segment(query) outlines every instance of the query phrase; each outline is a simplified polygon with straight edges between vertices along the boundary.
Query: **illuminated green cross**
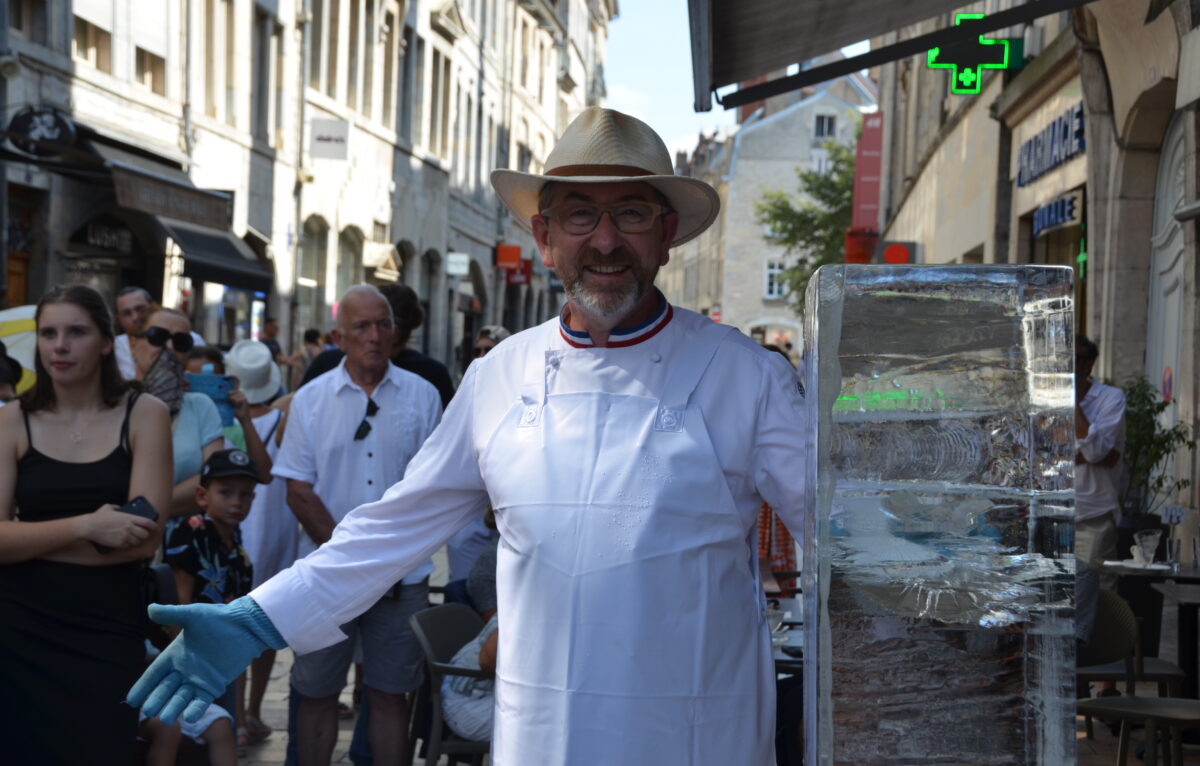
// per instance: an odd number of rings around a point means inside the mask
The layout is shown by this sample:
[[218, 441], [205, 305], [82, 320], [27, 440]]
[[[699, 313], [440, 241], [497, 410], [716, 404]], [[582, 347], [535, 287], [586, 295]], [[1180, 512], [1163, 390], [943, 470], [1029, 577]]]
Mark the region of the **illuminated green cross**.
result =
[[[1007, 69], [1009, 59], [1009, 41], [1002, 39], [994, 40], [979, 36], [928, 50], [927, 63], [931, 69], [950, 69], [952, 74], [951, 91], [956, 94], [977, 94], [981, 91], [982, 69]], [[961, 13], [956, 15], [956, 26], [972, 23], [984, 18], [984, 14], [972, 13]]]

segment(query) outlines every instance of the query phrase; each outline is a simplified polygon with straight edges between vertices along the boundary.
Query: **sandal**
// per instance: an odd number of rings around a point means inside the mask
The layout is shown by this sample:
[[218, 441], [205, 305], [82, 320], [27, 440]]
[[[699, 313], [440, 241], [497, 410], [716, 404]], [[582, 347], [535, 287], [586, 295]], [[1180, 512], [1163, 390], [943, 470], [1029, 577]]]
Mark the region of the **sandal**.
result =
[[246, 736], [246, 744], [252, 746], [260, 743], [267, 739], [273, 731], [272, 727], [264, 723], [257, 716], [247, 715], [245, 719], [245, 727], [243, 732]]

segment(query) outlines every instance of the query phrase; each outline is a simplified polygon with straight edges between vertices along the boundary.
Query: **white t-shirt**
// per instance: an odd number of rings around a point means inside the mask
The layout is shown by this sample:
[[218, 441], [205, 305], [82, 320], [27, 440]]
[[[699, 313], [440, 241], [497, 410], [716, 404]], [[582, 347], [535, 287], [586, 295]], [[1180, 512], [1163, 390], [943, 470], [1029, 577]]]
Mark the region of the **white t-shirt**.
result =
[[1125, 394], [1119, 389], [1094, 380], [1080, 405], [1091, 425], [1087, 437], [1076, 442], [1077, 450], [1087, 462], [1075, 464], [1075, 518], [1080, 521], [1099, 517], [1112, 512], [1117, 520], [1120, 516], [1119, 501], [1121, 462], [1108, 468], [1094, 463], [1103, 459], [1113, 449], [1123, 453], [1125, 446]]
[[131, 353], [130, 342], [130, 338], [128, 334], [121, 334], [116, 337], [114, 341], [114, 354], [122, 377], [127, 380], [133, 380], [136, 376], [136, 368], [134, 360]]
[[[390, 364], [386, 375], [369, 397], [379, 406], [376, 415], [367, 418], [368, 396], [348, 375], [344, 360], [335, 368], [313, 380], [294, 394], [282, 445], [273, 465], [274, 476], [310, 483], [336, 522], [340, 521], [356, 507], [377, 501], [405, 475], [406, 467], [438, 424], [442, 403], [436, 388], [420, 377]], [[419, 583], [432, 572], [432, 561], [426, 555], [402, 571], [404, 585]], [[299, 556], [305, 556], [318, 548], [315, 542], [305, 533], [299, 541]], [[364, 419], [372, 426], [363, 439], [353, 439]]]

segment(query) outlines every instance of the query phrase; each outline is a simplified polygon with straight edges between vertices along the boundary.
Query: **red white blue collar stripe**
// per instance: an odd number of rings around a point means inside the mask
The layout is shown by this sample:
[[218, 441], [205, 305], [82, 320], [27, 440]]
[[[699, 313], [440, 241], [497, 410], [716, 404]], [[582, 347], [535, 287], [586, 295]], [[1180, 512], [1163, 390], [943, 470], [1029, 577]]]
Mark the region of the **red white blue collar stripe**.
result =
[[[632, 346], [648, 340], [657, 334], [669, 323], [673, 316], [673, 308], [660, 292], [660, 308], [653, 317], [635, 327], [614, 329], [609, 336], [607, 348]], [[564, 307], [560, 317], [560, 334], [569, 345], [576, 348], [594, 347], [592, 339], [586, 331], [573, 330], [567, 325], [568, 307]]]

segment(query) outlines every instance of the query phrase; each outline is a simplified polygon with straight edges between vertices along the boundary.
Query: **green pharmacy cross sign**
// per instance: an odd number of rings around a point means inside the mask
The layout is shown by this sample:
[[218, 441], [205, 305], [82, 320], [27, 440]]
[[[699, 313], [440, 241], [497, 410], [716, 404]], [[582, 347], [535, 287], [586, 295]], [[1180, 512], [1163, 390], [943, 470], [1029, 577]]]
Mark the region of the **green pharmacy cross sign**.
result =
[[[930, 49], [927, 54], [927, 62], [930, 69], [950, 69], [952, 74], [951, 89], [953, 93], [963, 95], [980, 93], [983, 69], [1007, 69], [1009, 65], [1009, 41], [1004, 39], [988, 39], [983, 34], [941, 47]], [[955, 26], [967, 26], [984, 18], [984, 14], [972, 13], [958, 13], [956, 17]]]

